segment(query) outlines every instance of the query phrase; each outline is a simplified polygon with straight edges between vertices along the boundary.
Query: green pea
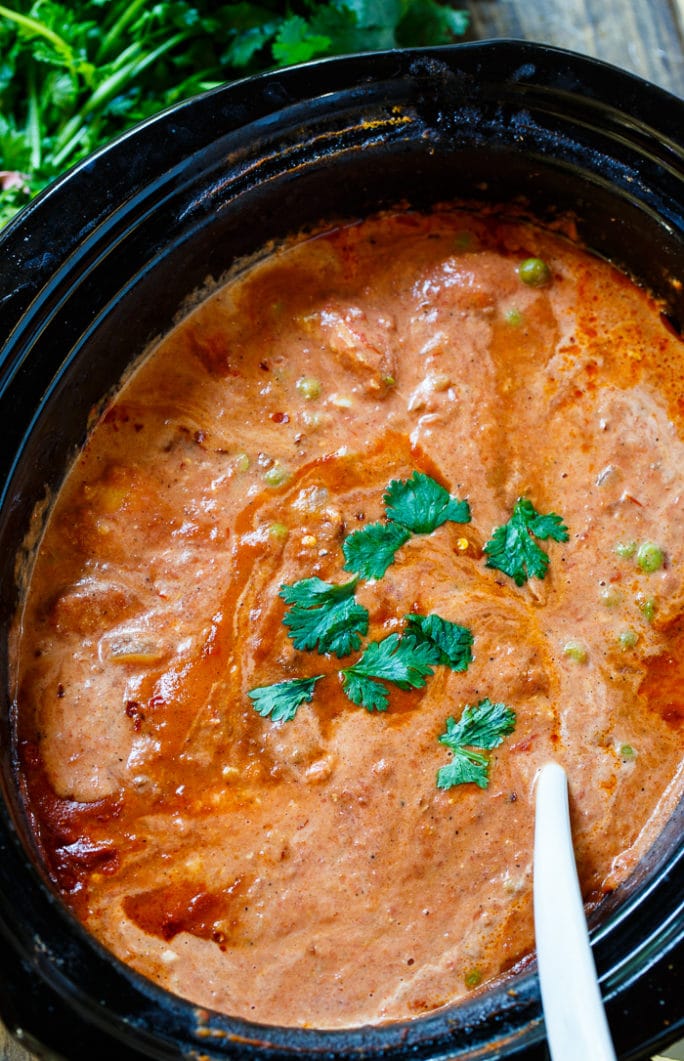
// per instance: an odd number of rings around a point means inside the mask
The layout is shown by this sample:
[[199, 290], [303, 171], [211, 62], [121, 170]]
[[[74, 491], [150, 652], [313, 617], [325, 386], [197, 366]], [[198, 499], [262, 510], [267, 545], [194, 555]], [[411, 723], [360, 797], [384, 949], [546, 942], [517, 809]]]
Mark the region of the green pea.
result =
[[282, 541], [286, 540], [289, 534], [289, 530], [287, 526], [278, 522], [274, 522], [269, 529], [269, 533], [270, 537], [276, 540]]
[[549, 267], [542, 259], [533, 257], [525, 260], [517, 267], [518, 275], [521, 281], [527, 285], [533, 287], [539, 287], [547, 285], [551, 279], [551, 273]]
[[283, 484], [288, 478], [288, 473], [284, 467], [277, 461], [264, 473], [264, 479], [267, 485], [271, 487], [277, 487]]
[[646, 573], [652, 573], [658, 570], [662, 567], [665, 558], [663, 550], [654, 542], [646, 541], [640, 544], [636, 552], [636, 560], [639, 567]]
[[620, 645], [623, 650], [631, 649], [638, 643], [639, 637], [638, 633], [631, 629], [626, 629], [619, 634], [618, 639]]
[[319, 380], [313, 377], [303, 377], [296, 381], [296, 387], [301, 393], [305, 400], [312, 400], [318, 398], [321, 393], [321, 384]]
[[474, 968], [466, 972], [464, 979], [465, 986], [469, 988], [473, 988], [479, 985], [482, 979], [482, 973], [478, 968]]
[[522, 313], [516, 308], [512, 308], [505, 312], [505, 319], [507, 323], [514, 327], [518, 327], [522, 322]]
[[628, 541], [626, 542], [622, 541], [615, 544], [615, 552], [622, 558], [628, 559], [634, 556], [637, 548], [637, 543], [634, 541]]
[[647, 622], [652, 623], [656, 609], [656, 604], [654, 598], [645, 598], [641, 595], [637, 595], [637, 602], [640, 610]]
[[249, 469], [250, 463], [250, 459], [246, 453], [240, 453], [236, 455], [234, 463], [235, 469], [240, 472], [245, 472]]
[[570, 640], [563, 646], [563, 653], [575, 662], [580, 663], [586, 663], [588, 656], [587, 647], [581, 642], [577, 640]]
[[628, 744], [623, 744], [620, 748], [620, 754], [621, 758], [626, 759], [634, 759], [636, 756], [636, 751], [632, 745]]

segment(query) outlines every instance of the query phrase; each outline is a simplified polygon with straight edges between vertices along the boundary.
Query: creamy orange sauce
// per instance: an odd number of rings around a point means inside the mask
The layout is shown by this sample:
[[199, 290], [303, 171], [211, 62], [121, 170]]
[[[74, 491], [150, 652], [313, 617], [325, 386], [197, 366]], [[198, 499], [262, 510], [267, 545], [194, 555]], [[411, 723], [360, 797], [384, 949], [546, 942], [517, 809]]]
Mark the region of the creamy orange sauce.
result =
[[[340, 1027], [412, 1017], [458, 999], [524, 960], [534, 947], [531, 906], [533, 787], [537, 770], [551, 756], [567, 768], [583, 894], [593, 903], [623, 880], [650, 845], [681, 793], [684, 640], [683, 350], [645, 294], [605, 263], [530, 225], [454, 211], [384, 216], [294, 243], [219, 290], [157, 346], [102, 414], [53, 508], [14, 635], [17, 736], [26, 799], [49, 874], [88, 929], [120, 958], [165, 987], [203, 1006], [272, 1024]], [[439, 667], [424, 689], [391, 692], [387, 714], [369, 713], [346, 699], [334, 672], [352, 662], [296, 650], [287, 635], [279, 586], [310, 576], [344, 582], [344, 535], [382, 517], [385, 486], [418, 469], [471, 502], [471, 524], [448, 523], [403, 545], [382, 581], [361, 581], [356, 596], [370, 611], [370, 640], [400, 631], [406, 612], [435, 613], [473, 629], [475, 658], [465, 674]], [[489, 787], [436, 788], [436, 773], [451, 757], [438, 739], [447, 718], [487, 696], [516, 711], [516, 730], [492, 753]], [[522, 494], [566, 520], [569, 542], [548, 542], [549, 572], [522, 585], [486, 565], [482, 547]], [[256, 686], [321, 673], [329, 676], [289, 723], [257, 716], [247, 693]], [[615, 545], [648, 541], [663, 549], [663, 566], [648, 573]], [[548, 262], [552, 282], [538, 289], [521, 284], [516, 266], [532, 254]]]

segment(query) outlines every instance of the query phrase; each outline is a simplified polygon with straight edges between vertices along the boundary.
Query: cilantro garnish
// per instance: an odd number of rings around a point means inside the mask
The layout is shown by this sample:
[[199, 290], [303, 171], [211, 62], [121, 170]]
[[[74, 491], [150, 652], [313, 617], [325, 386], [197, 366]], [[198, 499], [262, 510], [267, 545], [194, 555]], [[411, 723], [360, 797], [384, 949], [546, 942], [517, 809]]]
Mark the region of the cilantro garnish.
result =
[[311, 678], [286, 680], [275, 684], [255, 688], [249, 691], [248, 695], [252, 699], [256, 712], [263, 717], [270, 717], [273, 722], [290, 721], [295, 717], [298, 707], [305, 702], [310, 703], [313, 697], [315, 685], [323, 675], [319, 675]]
[[492, 749], [500, 745], [507, 734], [514, 730], [516, 719], [515, 712], [502, 703], [493, 703], [487, 697], [475, 705], [466, 705], [458, 723], [451, 717], [446, 720], [446, 731], [438, 739], [453, 752], [453, 761], [437, 770], [437, 788], [447, 789], [459, 784], [474, 783], [484, 790], [489, 784], [489, 757], [474, 749]]
[[396, 551], [410, 538], [411, 533], [422, 534], [430, 533], [446, 521], [469, 522], [471, 518], [469, 503], [452, 497], [446, 489], [429, 476], [416, 471], [408, 480], [391, 480], [384, 496], [388, 523], [375, 522], [351, 534], [344, 540], [345, 570], [352, 571], [366, 579], [380, 579], [394, 560]]
[[394, 560], [396, 551], [410, 538], [410, 531], [394, 523], [378, 523], [370, 523], [365, 527], [349, 535], [344, 541], [342, 547], [346, 562], [344, 566], [345, 570], [352, 571], [366, 579], [380, 579]]
[[[373, 523], [349, 535], [342, 545], [346, 568], [358, 576], [346, 583], [332, 584], [315, 577], [280, 586], [280, 595], [288, 606], [283, 622], [296, 648], [336, 654], [339, 658], [358, 650], [369, 627], [369, 612], [354, 599], [359, 578], [382, 579], [399, 548], [414, 534], [428, 534], [447, 521], [470, 522], [469, 502], [459, 500], [426, 474], [415, 471], [408, 480], [391, 480], [384, 495], [387, 521]], [[387, 712], [390, 691], [387, 683], [403, 690], [424, 687], [438, 665], [461, 673], [472, 663], [473, 634], [470, 629], [434, 614], [408, 613], [404, 636], [394, 633], [379, 641], [371, 641], [354, 664], [339, 671], [344, 693], [351, 702], [370, 711]], [[473, 705], [466, 705], [458, 722], [450, 716], [439, 740], [450, 749], [454, 758], [437, 772], [437, 788], [448, 789], [458, 784], [473, 783], [485, 790], [489, 783], [490, 757], [485, 753], [497, 747], [516, 725], [516, 713], [504, 704], [484, 699]], [[521, 586], [528, 577], [544, 578], [550, 559], [534, 539], [568, 541], [568, 531], [559, 515], [538, 513], [528, 498], [518, 498], [509, 522], [496, 529], [484, 548], [488, 566], [504, 571]], [[312, 701], [318, 677], [289, 680], [249, 691], [256, 712], [277, 722], [293, 720], [300, 705]]]
[[427, 677], [432, 676], [435, 659], [434, 647], [426, 643], [420, 644], [413, 638], [401, 638], [396, 634], [392, 634], [381, 641], [369, 643], [362, 656], [355, 664], [341, 671], [344, 691], [352, 702], [369, 710], [387, 710], [388, 690], [377, 681], [381, 679], [392, 683], [401, 689], [420, 688], [425, 685]]
[[447, 666], [456, 671], [466, 671], [472, 659], [473, 634], [468, 628], [444, 619], [434, 613], [426, 616], [411, 613], [405, 616], [408, 625], [406, 638], [414, 638], [417, 644], [425, 644], [431, 646], [434, 652], [433, 663]]
[[451, 496], [448, 491], [428, 475], [415, 471], [409, 480], [391, 480], [384, 497], [388, 519], [405, 527], [414, 533], [426, 534], [430, 533], [447, 521], [462, 523], [470, 522], [471, 516], [470, 509], [467, 501], [459, 500]]
[[335, 585], [315, 577], [301, 580], [291, 585], [282, 585], [279, 595], [291, 606], [282, 621], [289, 628], [289, 635], [298, 650], [312, 650], [317, 648], [320, 653], [334, 653], [340, 658], [358, 649], [368, 630], [368, 611], [354, 600], [354, 593], [358, 579], [339, 585]]
[[510, 521], [495, 530], [491, 539], [484, 545], [484, 552], [488, 555], [487, 566], [498, 569], [513, 578], [517, 585], [521, 587], [528, 577], [544, 578], [549, 562], [548, 554], [536, 544], [532, 536], [542, 540], [551, 539], [560, 542], [568, 541], [568, 531], [560, 516], [553, 513], [545, 515], [538, 513], [531, 502], [525, 498], [520, 498], [516, 501]]

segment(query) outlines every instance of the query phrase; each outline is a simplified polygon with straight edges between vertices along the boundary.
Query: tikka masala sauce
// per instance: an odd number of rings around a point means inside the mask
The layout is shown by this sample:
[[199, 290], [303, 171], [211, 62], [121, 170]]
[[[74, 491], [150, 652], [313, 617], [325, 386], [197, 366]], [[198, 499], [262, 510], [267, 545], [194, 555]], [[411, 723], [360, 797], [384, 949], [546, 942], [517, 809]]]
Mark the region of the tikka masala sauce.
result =
[[[623, 275], [560, 237], [525, 223], [452, 210], [384, 215], [290, 243], [217, 290], [155, 347], [101, 414], [52, 508], [12, 641], [17, 749], [23, 792], [46, 869], [59, 892], [89, 930], [119, 958], [164, 987], [203, 1006], [266, 1023], [333, 1028], [414, 1017], [458, 999], [524, 962], [534, 947], [531, 901], [534, 779], [541, 764], [553, 757], [568, 770], [576, 848], [584, 896], [592, 905], [626, 878], [658, 834], [681, 795], [684, 613], [684, 360], [681, 343], [665, 326], [653, 301]], [[406, 612], [436, 613], [474, 631], [473, 661], [463, 674], [440, 667], [422, 690], [392, 690], [386, 714], [353, 706], [332, 676], [288, 723], [258, 716], [247, 693], [256, 686], [337, 670], [351, 661], [296, 650], [285, 626], [280, 587], [308, 577], [344, 582], [343, 537], [381, 516], [387, 483], [424, 471], [472, 506], [471, 524], [446, 524], [403, 545], [382, 581], [360, 581], [356, 597], [370, 612], [369, 640], [400, 630]], [[435, 775], [451, 754], [438, 740], [446, 719], [487, 696], [516, 711], [516, 728], [491, 755], [489, 785], [437, 789]], [[567, 523], [569, 541], [544, 543], [551, 558], [547, 576], [521, 585], [485, 564], [483, 545], [522, 495]], [[531, 256], [547, 263], [550, 281], [538, 287], [523, 284], [517, 267]], [[655, 570], [642, 570], [633, 551], [643, 541], [656, 544], [663, 560]]]

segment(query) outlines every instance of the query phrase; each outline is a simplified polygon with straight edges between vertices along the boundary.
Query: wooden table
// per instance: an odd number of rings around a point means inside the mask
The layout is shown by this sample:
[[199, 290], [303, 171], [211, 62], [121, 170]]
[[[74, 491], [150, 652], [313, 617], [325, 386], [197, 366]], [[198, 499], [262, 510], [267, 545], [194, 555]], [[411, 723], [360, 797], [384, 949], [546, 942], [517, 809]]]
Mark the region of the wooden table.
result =
[[684, 98], [684, 0], [472, 0], [466, 6], [470, 9], [473, 39], [511, 37], [544, 42], [596, 57], [639, 75]]
[[[466, 4], [471, 14], [470, 40], [506, 37], [533, 40], [562, 47], [599, 58], [642, 76], [684, 98], [684, 0], [472, 0]], [[0, 1060], [5, 1061], [31, 1061], [35, 1057], [9, 1037], [0, 1023]]]

